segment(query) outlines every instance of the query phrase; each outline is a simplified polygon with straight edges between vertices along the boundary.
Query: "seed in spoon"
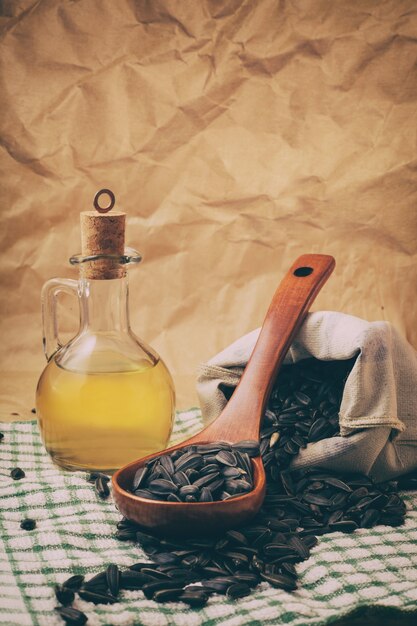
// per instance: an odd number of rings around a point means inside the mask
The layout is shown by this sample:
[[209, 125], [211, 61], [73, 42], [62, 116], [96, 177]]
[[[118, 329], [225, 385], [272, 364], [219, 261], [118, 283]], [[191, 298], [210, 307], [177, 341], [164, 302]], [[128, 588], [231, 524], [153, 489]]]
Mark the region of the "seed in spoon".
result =
[[253, 487], [251, 456], [258, 456], [260, 452], [258, 441], [246, 440], [232, 445], [222, 442], [196, 446], [188, 446], [174, 451], [171, 455], [165, 454], [153, 463], [149, 462], [137, 470], [132, 482], [132, 492], [141, 498], [171, 502], [208, 502], [229, 499], [250, 492]]

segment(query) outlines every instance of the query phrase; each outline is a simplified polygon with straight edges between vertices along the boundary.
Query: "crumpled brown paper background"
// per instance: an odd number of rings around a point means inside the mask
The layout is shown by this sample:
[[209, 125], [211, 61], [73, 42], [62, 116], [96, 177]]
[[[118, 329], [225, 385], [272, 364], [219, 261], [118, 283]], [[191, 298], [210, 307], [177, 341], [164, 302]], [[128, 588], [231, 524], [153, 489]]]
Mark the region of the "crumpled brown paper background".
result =
[[[251, 0], [184, 1], [180, 0], [4, 0], [0, 3], [1, 51], [1, 368], [3, 417], [14, 411], [26, 416], [32, 406], [36, 382], [45, 364], [42, 353], [39, 296], [42, 283], [52, 276], [77, 277], [67, 258], [80, 250], [78, 212], [91, 208], [93, 195], [100, 187], [110, 187], [117, 196], [117, 207], [128, 212], [127, 241], [144, 254], [144, 264], [130, 273], [132, 327], [161, 353], [175, 377], [180, 408], [196, 404], [194, 381], [196, 365], [261, 323], [276, 286], [294, 259], [303, 252], [323, 252], [336, 256], [337, 268], [313, 307], [341, 311], [371, 320], [389, 320], [416, 346], [417, 223], [416, 146], [417, 108], [417, 5], [415, 0]], [[76, 326], [76, 303], [66, 299], [61, 309], [63, 332]]]

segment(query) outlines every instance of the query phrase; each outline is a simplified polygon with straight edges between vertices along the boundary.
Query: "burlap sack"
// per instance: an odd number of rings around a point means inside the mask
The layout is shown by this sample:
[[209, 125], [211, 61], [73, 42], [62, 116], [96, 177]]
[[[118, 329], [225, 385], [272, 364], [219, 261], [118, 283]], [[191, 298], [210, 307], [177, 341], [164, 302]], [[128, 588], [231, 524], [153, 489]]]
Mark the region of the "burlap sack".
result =
[[[308, 444], [293, 461], [292, 467], [318, 466], [339, 471], [361, 472], [370, 475], [376, 480], [386, 480], [417, 468], [417, 353], [391, 325], [385, 322], [368, 322], [352, 316], [333, 312], [315, 312], [308, 315], [285, 359], [285, 365], [313, 356], [321, 360], [343, 360], [357, 356], [354, 366], [346, 382], [340, 410], [340, 436]], [[216, 418], [226, 404], [226, 399], [221, 389], [223, 385], [236, 386], [257, 340], [260, 328], [239, 339], [199, 368], [197, 388], [205, 424]]]

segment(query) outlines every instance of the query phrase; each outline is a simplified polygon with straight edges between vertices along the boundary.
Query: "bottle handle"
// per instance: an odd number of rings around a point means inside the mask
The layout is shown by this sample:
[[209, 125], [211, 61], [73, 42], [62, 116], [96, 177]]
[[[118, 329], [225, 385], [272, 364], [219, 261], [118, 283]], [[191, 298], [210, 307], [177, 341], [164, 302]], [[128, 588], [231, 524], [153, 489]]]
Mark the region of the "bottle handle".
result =
[[68, 279], [53, 278], [47, 281], [43, 286], [41, 293], [42, 312], [43, 334], [43, 347], [46, 358], [48, 362], [63, 346], [59, 339], [58, 331], [57, 308], [57, 301], [59, 293], [66, 293], [73, 296], [75, 293], [79, 299], [78, 280]]

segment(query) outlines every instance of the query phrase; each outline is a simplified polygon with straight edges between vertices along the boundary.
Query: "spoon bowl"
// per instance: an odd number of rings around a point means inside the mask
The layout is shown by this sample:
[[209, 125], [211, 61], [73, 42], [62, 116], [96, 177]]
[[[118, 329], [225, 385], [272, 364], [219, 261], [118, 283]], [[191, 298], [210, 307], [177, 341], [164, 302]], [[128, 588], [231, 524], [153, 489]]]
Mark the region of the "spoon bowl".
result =
[[[138, 497], [128, 491], [132, 484], [134, 476], [140, 466], [136, 461], [119, 470], [117, 480], [117, 494], [114, 488], [114, 498], [119, 509], [125, 517], [143, 527], [166, 536], [172, 535], [189, 537], [198, 534], [209, 534], [215, 532], [220, 528], [227, 529], [244, 523], [254, 516], [261, 506], [265, 495], [266, 484], [264, 468], [260, 457], [252, 459], [253, 478], [255, 487], [252, 491], [225, 501], [201, 502], [172, 502], [149, 500]], [[142, 459], [144, 463], [161, 454], [159, 453]], [[175, 450], [180, 444], [163, 452], [166, 453]]]
[[335, 261], [332, 256], [312, 254], [299, 257], [283, 279], [273, 297], [256, 344], [240, 381], [227, 405], [218, 417], [197, 435], [167, 449], [135, 461], [119, 469], [112, 477], [113, 497], [118, 510], [128, 519], [153, 532], [168, 535], [186, 536], [213, 533], [243, 524], [251, 519], [259, 510], [262, 505], [266, 489], [265, 471], [260, 457], [252, 458], [253, 480], [254, 488], [250, 492], [223, 501], [203, 502], [171, 502], [147, 499], [134, 495], [131, 491], [134, 476], [138, 469], [154, 458], [194, 444], [204, 444], [222, 441], [232, 444], [251, 439], [259, 441], [259, 434], [266, 403], [279, 368], [314, 299], [334, 269]]

